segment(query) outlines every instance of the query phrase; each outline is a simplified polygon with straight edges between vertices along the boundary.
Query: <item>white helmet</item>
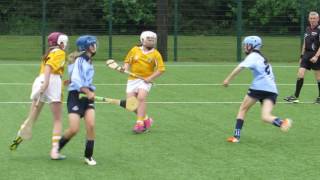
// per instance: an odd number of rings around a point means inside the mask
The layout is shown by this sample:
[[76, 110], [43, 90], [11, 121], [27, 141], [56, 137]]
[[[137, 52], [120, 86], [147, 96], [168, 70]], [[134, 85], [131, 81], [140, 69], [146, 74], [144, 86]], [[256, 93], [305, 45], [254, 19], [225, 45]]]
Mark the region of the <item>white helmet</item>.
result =
[[153, 39], [154, 43], [153, 42], [153, 47], [156, 45], [157, 41], [157, 34], [151, 31], [143, 31], [140, 36], [140, 41], [142, 45], [145, 45], [145, 40], [147, 40], [149, 38]]
[[59, 36], [57, 42], [59, 45], [62, 43], [64, 44], [64, 50], [67, 46], [68, 42], [68, 36], [64, 34], [63, 34]]

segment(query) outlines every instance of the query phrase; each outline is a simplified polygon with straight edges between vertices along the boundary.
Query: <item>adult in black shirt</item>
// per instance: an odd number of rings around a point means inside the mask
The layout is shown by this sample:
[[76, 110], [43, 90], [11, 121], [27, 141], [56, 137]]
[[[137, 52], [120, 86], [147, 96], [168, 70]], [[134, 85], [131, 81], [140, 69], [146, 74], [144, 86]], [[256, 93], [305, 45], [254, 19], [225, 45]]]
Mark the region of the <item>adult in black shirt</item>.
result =
[[316, 12], [310, 12], [309, 14], [309, 18], [308, 18], [310, 26], [307, 27], [304, 36], [304, 41], [301, 53], [300, 60], [300, 66], [298, 70], [297, 78], [296, 87], [294, 95], [285, 98], [283, 99], [289, 102], [298, 103], [299, 101], [299, 97], [303, 84], [306, 70], [310, 70], [310, 69], [314, 70], [316, 79], [318, 84], [318, 88], [319, 94], [315, 101], [315, 103], [316, 103], [320, 104], [320, 57], [319, 59], [320, 53], [320, 35], [319, 14]]

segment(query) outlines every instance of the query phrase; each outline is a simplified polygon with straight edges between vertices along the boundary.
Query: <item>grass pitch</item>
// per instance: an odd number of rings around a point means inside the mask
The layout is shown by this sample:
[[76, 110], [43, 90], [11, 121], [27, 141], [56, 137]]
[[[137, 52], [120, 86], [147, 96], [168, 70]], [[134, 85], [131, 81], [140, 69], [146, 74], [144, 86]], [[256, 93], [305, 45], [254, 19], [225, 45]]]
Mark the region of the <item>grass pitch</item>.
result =
[[[320, 122], [318, 117], [319, 105], [310, 103], [317, 97], [317, 89], [312, 73], [307, 74], [301, 96], [302, 104], [285, 104], [282, 98], [293, 93], [297, 68], [297, 64], [273, 63], [273, 67], [277, 80], [280, 93], [274, 114], [284, 117], [291, 117], [294, 121], [293, 128], [287, 133], [282, 133], [279, 129], [260, 120], [260, 105], [256, 104], [247, 116], [242, 133], [241, 143], [237, 144], [230, 144], [226, 142], [226, 138], [232, 135], [237, 111], [251, 80], [251, 75], [249, 71], [245, 71], [233, 81], [230, 87], [224, 88], [220, 85], [225, 77], [234, 67], [236, 63], [167, 63], [167, 72], [157, 80], [148, 99], [148, 113], [154, 118], [155, 122], [151, 132], [147, 134], [135, 135], [130, 131], [135, 122], [135, 115], [121, 108], [107, 104], [96, 104], [96, 129], [97, 135], [94, 156], [98, 164], [94, 167], [89, 167], [83, 163], [85, 137], [83, 123], [80, 133], [63, 149], [63, 153], [67, 155], [67, 159], [62, 161], [53, 161], [49, 159], [52, 122], [49, 107], [45, 107], [33, 130], [33, 140], [23, 142], [16, 152], [10, 152], [8, 147], [15, 136], [29, 109], [29, 97], [32, 82], [38, 72], [38, 62], [0, 61], [0, 69], [1, 73], [0, 82], [1, 89], [0, 104], [1, 123], [0, 130], [0, 157], [1, 161], [0, 165], [1, 179], [54, 179], [67, 180], [102, 179], [145, 180], [226, 179], [318, 179], [320, 175], [319, 169], [320, 165], [319, 143], [317, 136]], [[125, 96], [125, 76], [104, 67], [103, 62], [96, 62], [96, 72], [95, 83], [97, 87], [97, 95], [120, 98]], [[64, 111], [64, 128], [67, 128], [67, 115], [65, 106]]]

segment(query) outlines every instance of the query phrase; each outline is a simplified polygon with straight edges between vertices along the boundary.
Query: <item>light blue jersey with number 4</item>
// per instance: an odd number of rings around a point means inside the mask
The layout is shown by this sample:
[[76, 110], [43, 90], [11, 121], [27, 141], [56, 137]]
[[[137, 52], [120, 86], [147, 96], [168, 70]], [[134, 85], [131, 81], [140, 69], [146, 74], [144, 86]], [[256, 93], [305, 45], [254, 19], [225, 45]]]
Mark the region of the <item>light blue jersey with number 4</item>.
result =
[[265, 59], [258, 53], [256, 52], [252, 52], [238, 65], [241, 67], [248, 68], [252, 71], [253, 77], [254, 78], [251, 84], [250, 89], [266, 91], [271, 92], [278, 94], [278, 91], [275, 82], [274, 76], [271, 65], [269, 63], [265, 63]]

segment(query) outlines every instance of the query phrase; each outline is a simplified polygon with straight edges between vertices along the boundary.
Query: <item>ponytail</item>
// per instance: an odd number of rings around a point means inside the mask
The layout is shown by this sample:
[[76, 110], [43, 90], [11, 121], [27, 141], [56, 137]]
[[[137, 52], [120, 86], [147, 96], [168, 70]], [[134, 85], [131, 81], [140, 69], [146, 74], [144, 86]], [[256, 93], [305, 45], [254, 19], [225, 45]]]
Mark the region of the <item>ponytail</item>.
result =
[[262, 56], [264, 59], [264, 64], [268, 64], [269, 63], [268, 59], [258, 50], [254, 49], [250, 52], [255, 52]]

